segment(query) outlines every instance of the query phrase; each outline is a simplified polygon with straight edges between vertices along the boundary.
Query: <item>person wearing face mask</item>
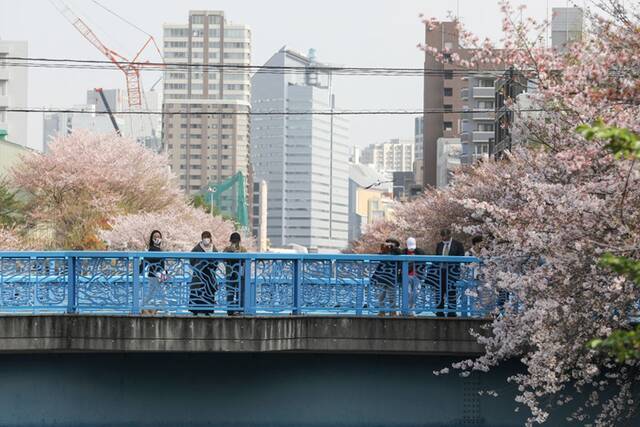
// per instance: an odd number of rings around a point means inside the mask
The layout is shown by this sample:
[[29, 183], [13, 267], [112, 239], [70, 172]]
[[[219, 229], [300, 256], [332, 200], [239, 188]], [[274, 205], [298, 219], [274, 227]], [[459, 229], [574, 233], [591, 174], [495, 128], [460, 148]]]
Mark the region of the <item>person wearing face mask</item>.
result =
[[[420, 291], [422, 277], [424, 277], [425, 263], [417, 263], [411, 262], [408, 266], [409, 302], [410, 315], [415, 315], [414, 311], [418, 295]], [[406, 248], [403, 252], [404, 255], [425, 255], [425, 252], [421, 249], [417, 247], [417, 243], [415, 238], [409, 237], [406, 242]]]
[[[216, 272], [218, 263], [212, 259], [195, 258], [190, 260], [192, 268], [192, 277], [190, 286], [189, 303], [190, 311], [195, 315], [202, 314], [209, 315], [214, 313], [215, 295], [217, 288]], [[212, 241], [212, 235], [208, 230], [201, 233], [201, 240], [192, 250], [192, 252], [206, 253], [209, 252], [218, 252]]]
[[[142, 269], [147, 271], [147, 280], [143, 280], [143, 308], [153, 304], [157, 305], [162, 304], [163, 300], [162, 295], [161, 281], [163, 281], [165, 276], [165, 262], [163, 258], [144, 258], [141, 265]], [[149, 238], [148, 251], [152, 252], [157, 251], [162, 251], [162, 233], [158, 230], [153, 230]], [[143, 309], [141, 314], [147, 314], [152, 315], [157, 313], [157, 310], [151, 309]]]
[[[242, 278], [244, 263], [242, 259], [227, 259], [225, 262], [227, 301], [228, 305], [237, 304], [242, 308], [242, 296], [244, 292], [244, 281]], [[230, 235], [230, 244], [224, 250], [224, 252], [242, 253], [248, 252], [241, 244], [241, 237], [239, 233], [235, 232]], [[241, 311], [237, 310], [228, 310], [228, 314], [232, 316], [241, 314]]]

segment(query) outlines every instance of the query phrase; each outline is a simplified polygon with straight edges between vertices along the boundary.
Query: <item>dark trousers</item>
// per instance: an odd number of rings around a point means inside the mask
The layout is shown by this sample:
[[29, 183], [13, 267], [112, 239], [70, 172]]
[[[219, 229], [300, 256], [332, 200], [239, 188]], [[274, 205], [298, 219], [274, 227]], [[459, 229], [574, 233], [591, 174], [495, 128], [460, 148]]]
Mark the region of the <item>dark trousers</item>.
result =
[[[439, 289], [440, 297], [437, 309], [442, 310], [446, 307], [448, 310], [446, 317], [455, 317], [458, 315], [455, 313], [457, 306], [457, 290], [455, 285], [460, 276], [460, 270], [459, 266], [455, 266], [443, 264], [440, 267]], [[445, 312], [443, 311], [437, 311], [436, 314], [439, 317], [445, 317]]]

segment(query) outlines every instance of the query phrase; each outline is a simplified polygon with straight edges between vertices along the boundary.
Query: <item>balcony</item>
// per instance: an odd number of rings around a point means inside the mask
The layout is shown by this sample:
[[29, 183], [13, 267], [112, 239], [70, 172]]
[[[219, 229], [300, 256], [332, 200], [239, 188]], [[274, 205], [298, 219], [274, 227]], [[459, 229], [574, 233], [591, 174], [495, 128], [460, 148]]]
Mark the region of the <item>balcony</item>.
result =
[[495, 95], [495, 91], [494, 87], [473, 87], [473, 97], [476, 98], [489, 98], [494, 99]]
[[482, 111], [478, 109], [476, 109], [473, 113], [472, 117], [474, 121], [475, 120], [487, 120], [494, 121], [495, 119], [495, 114], [494, 110], [486, 110]]
[[473, 134], [473, 142], [489, 142], [489, 139], [494, 138], [494, 131], [474, 131]]

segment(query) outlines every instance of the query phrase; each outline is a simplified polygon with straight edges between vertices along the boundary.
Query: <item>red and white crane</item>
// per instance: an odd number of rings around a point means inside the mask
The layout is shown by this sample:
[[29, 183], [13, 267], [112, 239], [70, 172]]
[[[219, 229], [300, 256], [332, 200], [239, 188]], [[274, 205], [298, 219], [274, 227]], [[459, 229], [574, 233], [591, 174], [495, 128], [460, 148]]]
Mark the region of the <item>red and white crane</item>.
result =
[[[130, 60], [104, 44], [86, 22], [82, 19], [71, 9], [67, 3], [61, 0], [49, 0], [58, 10], [80, 33], [84, 37], [104, 55], [112, 62], [125, 74], [128, 102], [130, 110], [140, 110], [143, 102], [143, 94], [140, 81], [140, 72], [143, 67], [150, 65], [157, 67], [157, 64], [149, 64], [149, 61], [142, 62], [140, 58], [142, 54], [148, 47], [153, 46], [156, 50], [162, 59], [162, 53], [153, 36], [143, 31], [149, 37], [133, 58]], [[117, 15], [118, 17], [141, 31], [139, 28]], [[96, 2], [100, 7], [105, 7]]]

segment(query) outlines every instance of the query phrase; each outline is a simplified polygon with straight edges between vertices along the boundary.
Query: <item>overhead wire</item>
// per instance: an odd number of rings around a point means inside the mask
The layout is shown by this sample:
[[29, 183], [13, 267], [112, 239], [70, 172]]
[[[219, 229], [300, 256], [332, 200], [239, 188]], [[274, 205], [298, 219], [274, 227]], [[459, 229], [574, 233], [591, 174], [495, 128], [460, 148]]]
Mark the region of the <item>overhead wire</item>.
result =
[[[239, 115], [262, 116], [284, 115], [288, 116], [311, 115], [333, 115], [337, 116], [346, 115], [411, 115], [434, 114], [463, 114], [486, 113], [494, 113], [494, 110], [454, 110], [435, 109], [431, 110], [327, 110], [293, 111], [188, 111], [151, 111], [147, 110], [137, 111], [123, 111], [113, 112], [117, 115], [186, 115], [190, 116], [221, 115]], [[17, 113], [48, 113], [109, 114], [105, 111], [96, 111], [89, 109], [68, 109], [46, 108], [7, 108], [2, 111]], [[531, 108], [527, 109], [519, 109], [518, 112], [541, 112], [549, 110], [538, 108]]]
[[[458, 68], [450, 68], [446, 69], [436, 68], [431, 69], [403, 67], [356, 67], [332, 66], [319, 64], [310, 66], [276, 66], [221, 63], [166, 62], [117, 62], [106, 60], [100, 60], [60, 58], [24, 57], [7, 56], [3, 58], [5, 65], [19, 67], [61, 68], [94, 69], [119, 69], [118, 65], [129, 65], [140, 66], [147, 70], [166, 71], [194, 70], [198, 71], [221, 70], [255, 72], [280, 74], [309, 73], [318, 72], [339, 75], [385, 75], [397, 76], [406, 75], [410, 76], [441, 75], [463, 76], [474, 75], [496, 75], [507, 71], [502, 69], [494, 70], [478, 70]], [[519, 70], [519, 72], [526, 72], [526, 70]]]

